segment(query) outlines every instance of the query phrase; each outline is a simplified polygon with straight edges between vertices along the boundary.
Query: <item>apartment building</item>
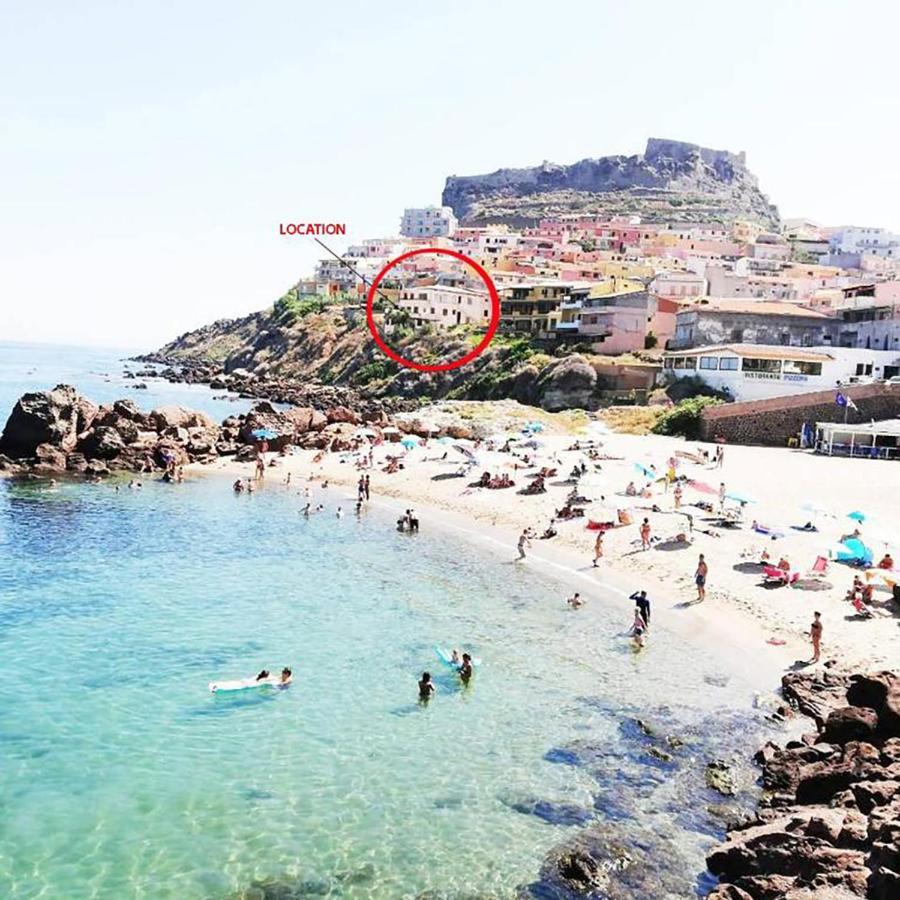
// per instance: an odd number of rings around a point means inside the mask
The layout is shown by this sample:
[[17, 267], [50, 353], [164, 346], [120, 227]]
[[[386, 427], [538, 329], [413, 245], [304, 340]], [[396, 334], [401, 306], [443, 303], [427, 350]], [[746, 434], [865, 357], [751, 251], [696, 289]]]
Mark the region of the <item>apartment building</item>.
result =
[[459, 325], [468, 325], [488, 327], [491, 316], [491, 303], [489, 293], [456, 286], [433, 285], [424, 287], [413, 287], [402, 289], [399, 293], [397, 305], [409, 313], [414, 324], [418, 326], [428, 324], [441, 328], [447, 328]]
[[453, 236], [459, 224], [451, 208], [443, 206], [439, 207], [430, 206], [422, 208], [405, 208], [401, 221], [401, 234], [407, 237], [418, 238], [424, 238], [440, 236], [446, 237]]

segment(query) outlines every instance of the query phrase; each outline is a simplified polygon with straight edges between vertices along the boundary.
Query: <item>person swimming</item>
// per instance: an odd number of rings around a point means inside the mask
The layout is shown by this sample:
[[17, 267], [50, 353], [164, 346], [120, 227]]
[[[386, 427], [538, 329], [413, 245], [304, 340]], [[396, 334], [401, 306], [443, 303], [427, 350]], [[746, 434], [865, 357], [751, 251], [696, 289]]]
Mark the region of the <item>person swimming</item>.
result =
[[467, 685], [473, 673], [473, 668], [470, 654], [466, 653], [463, 653], [462, 658], [462, 664], [460, 665], [458, 673], [463, 683]]
[[430, 672], [424, 671], [418, 683], [419, 693], [419, 700], [425, 704], [433, 697], [436, 692], [436, 688], [432, 682]]
[[462, 659], [460, 653], [458, 649], [454, 648], [451, 654], [451, 662], [459, 668], [462, 664]]
[[255, 677], [257, 682], [264, 680], [270, 677], [269, 670], [264, 669]]
[[292, 670], [288, 667], [284, 667], [281, 672], [280, 680], [280, 684], [284, 686], [289, 685], [292, 681]]

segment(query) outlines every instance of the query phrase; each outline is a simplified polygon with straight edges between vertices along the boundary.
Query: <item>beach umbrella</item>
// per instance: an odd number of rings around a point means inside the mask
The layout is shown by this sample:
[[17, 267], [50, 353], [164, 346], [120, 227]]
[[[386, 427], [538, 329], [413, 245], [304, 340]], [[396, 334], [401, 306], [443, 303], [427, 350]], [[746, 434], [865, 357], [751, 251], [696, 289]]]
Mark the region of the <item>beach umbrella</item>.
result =
[[689, 480], [687, 485], [700, 492], [713, 495], [719, 494], [718, 493], [717, 489], [703, 482], [695, 480]]
[[265, 428], [258, 428], [260, 429], [255, 429], [251, 432], [252, 436], [258, 440], [273, 440], [280, 437], [280, 433], [271, 429]]
[[542, 432], [544, 427], [542, 423], [538, 422], [529, 422], [523, 430], [534, 432]]
[[861, 523], [865, 521], [867, 517], [863, 512], [859, 511], [854, 511], [847, 514], [847, 518], [855, 521]]
[[869, 566], [872, 561], [872, 552], [863, 542], [856, 538], [849, 538], [839, 544], [837, 549], [836, 558], [840, 561], [858, 561]]
[[437, 442], [443, 444], [452, 443], [454, 439], [448, 436], [444, 436], [437, 439]]
[[419, 445], [419, 440], [415, 436], [407, 435], [399, 442], [408, 449], [411, 449]]
[[746, 504], [755, 503], [756, 501], [742, 494], [735, 492], [726, 493], [725, 498], [741, 504]]

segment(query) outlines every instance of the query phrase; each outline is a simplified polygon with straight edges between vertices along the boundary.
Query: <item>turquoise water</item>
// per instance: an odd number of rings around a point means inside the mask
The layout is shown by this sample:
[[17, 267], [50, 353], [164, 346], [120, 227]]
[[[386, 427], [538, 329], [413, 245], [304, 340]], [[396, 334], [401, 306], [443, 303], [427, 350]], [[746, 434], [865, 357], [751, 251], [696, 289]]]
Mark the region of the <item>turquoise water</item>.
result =
[[[152, 379], [124, 379], [123, 372], [126, 367], [136, 372], [144, 368], [144, 364], [127, 362], [127, 358], [143, 351], [69, 347], [41, 344], [8, 343], [0, 341], [0, 431], [17, 399], [25, 392], [49, 389], [61, 383], [72, 384], [84, 395], [96, 403], [110, 403], [118, 399], [129, 398], [146, 411], [161, 405], [171, 404], [182, 405], [205, 412], [218, 421], [249, 409], [251, 402], [231, 396], [222, 400], [223, 392], [214, 392], [205, 386], [174, 384]], [[147, 390], [135, 390], [134, 385], [139, 382], [147, 384]]]
[[[618, 886], [616, 897], [692, 897], [704, 880], [704, 852], [723, 828], [714, 806], [724, 802], [703, 785], [703, 765], [714, 757], [744, 756], [758, 743], [760, 723], [751, 706], [752, 686], [722, 674], [723, 664], [655, 623], [650, 646], [635, 656], [621, 632], [631, 623], [618, 602], [604, 605], [602, 592], [578, 613], [565, 610], [567, 588], [511, 562], [505, 548], [464, 544], [426, 519], [416, 538], [396, 533], [391, 511], [372, 509], [360, 520], [334, 516], [336, 505], [354, 506], [340, 491], [317, 493], [329, 511], [306, 521], [298, 512], [305, 500], [279, 483], [237, 498], [226, 479], [210, 476], [180, 486], [149, 482], [140, 491], [82, 484], [0, 483], [0, 898], [145, 898], [279, 900], [312, 896], [446, 900], [557, 895], [539, 878], [547, 853], [574, 840], [615, 840], [643, 861]], [[215, 400], [209, 390], [151, 382], [149, 391], [130, 391], [120, 377], [123, 353], [0, 344], [0, 418], [21, 393], [67, 381], [98, 402], [129, 395], [146, 408], [177, 401], [220, 417], [246, 406]], [[243, 677], [292, 665], [296, 682], [289, 690], [229, 697], [209, 694], [208, 681]], [[434, 643], [470, 647], [485, 661], [465, 692], [435, 658]], [[416, 678], [424, 668], [435, 673], [439, 694], [427, 709], [416, 705]], [[752, 799], [752, 771], [739, 769], [746, 782], [737, 803]], [[648, 738], [637, 719], [651, 723], [658, 736]]]
[[[636, 657], [621, 636], [622, 615], [597, 603], [576, 613], [564, 609], [562, 588], [486, 549], [460, 545], [428, 527], [416, 538], [396, 533], [391, 513], [372, 510], [359, 521], [323, 513], [305, 521], [297, 491], [273, 484], [251, 496], [233, 496], [225, 479], [211, 477], [181, 485], [148, 484], [139, 492], [105, 486], [0, 484], [0, 891], [5, 898], [445, 897], [509, 897], [536, 880], [544, 855], [588, 823], [607, 822], [627, 836], [651, 831], [680, 888], [669, 894], [636, 892], [627, 896], [689, 896], [704, 869], [703, 856], [719, 826], [703, 813], [702, 761], [755, 743], [754, 716], [730, 712], [750, 708], [750, 687], [721, 677], [718, 664], [660, 628], [648, 650]], [[210, 695], [206, 683], [292, 665], [296, 683], [286, 691], [231, 697]], [[658, 719], [688, 740], [672, 767], [647, 757], [631, 717]], [[467, 691], [440, 668], [432, 649], [434, 642], [471, 647], [484, 661]], [[437, 675], [438, 695], [427, 709], [416, 705], [416, 675], [427, 668]], [[353, 505], [333, 490], [319, 492], [315, 503]]]

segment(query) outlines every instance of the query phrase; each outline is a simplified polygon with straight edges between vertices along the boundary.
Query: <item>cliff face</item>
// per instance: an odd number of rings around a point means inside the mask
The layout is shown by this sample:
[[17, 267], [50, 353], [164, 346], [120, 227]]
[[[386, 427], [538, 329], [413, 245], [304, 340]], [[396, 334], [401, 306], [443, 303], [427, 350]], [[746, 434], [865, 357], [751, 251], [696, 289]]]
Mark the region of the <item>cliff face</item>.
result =
[[600, 157], [565, 165], [547, 163], [527, 169], [502, 169], [486, 175], [448, 177], [441, 202], [452, 207], [461, 220], [468, 223], [505, 222], [516, 225], [527, 224], [552, 215], [577, 214], [597, 215], [638, 214], [645, 221], [712, 221], [728, 223], [740, 218], [756, 221], [774, 229], [778, 224], [778, 211], [759, 190], [757, 179], [746, 167], [744, 154], [713, 150], [682, 142], [649, 138], [644, 155]]

